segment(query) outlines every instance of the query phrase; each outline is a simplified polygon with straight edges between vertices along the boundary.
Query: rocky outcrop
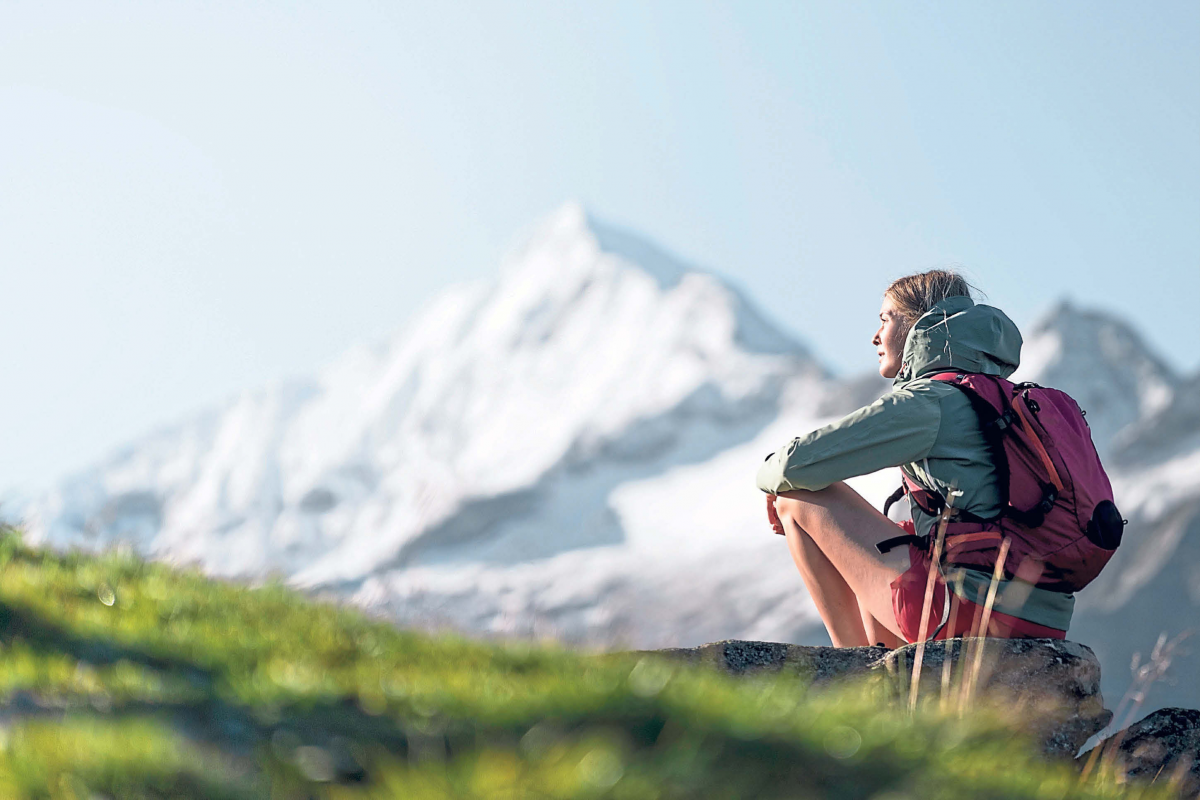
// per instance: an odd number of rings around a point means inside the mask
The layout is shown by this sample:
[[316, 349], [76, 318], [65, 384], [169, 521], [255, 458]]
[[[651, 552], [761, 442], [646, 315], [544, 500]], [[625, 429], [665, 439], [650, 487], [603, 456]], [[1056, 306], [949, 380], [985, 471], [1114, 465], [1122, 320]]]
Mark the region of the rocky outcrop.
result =
[[[1089, 738], [1100, 731], [1111, 721], [1112, 713], [1104, 708], [1100, 685], [1100, 665], [1091, 649], [1075, 642], [1050, 639], [953, 639], [945, 642], [930, 642], [925, 649], [919, 685], [919, 696], [940, 696], [947, 659], [953, 686], [962, 686], [962, 674], [971, 675], [974, 659], [971, 648], [982, 642], [979, 673], [974, 680], [974, 698], [1001, 709], [1021, 729], [1039, 741], [1048, 755], [1072, 758]], [[909, 645], [886, 654], [881, 663], [902, 697], [908, 696], [917, 645]]]
[[[1109, 768], [1119, 771], [1129, 780], [1151, 781], [1175, 787], [1180, 796], [1189, 797], [1200, 794], [1200, 710], [1167, 708], [1155, 712], [1124, 730], [1099, 743], [1098, 761]], [[1079, 758], [1081, 764], [1085, 763], [1093, 756], [1090, 752]]]
[[[1094, 653], [1082, 644], [1058, 640], [1020, 640], [982, 639], [983, 652], [971, 702], [986, 702], [1003, 709], [1017, 727], [1039, 741], [1047, 755], [1072, 758], [1086, 741], [1112, 720], [1100, 692], [1100, 668]], [[898, 702], [909, 698], [916, 644], [890, 651], [881, 647], [844, 648], [812, 647], [763, 642], [723, 641], [695, 648], [658, 651], [662, 655], [699, 664], [707, 664], [732, 675], [775, 673], [794, 674], [809, 678], [814, 686], [828, 685], [842, 679], [873, 676], [883, 681]], [[943, 675], [949, 675], [952, 696], [963, 684], [964, 667], [980, 640], [954, 639], [947, 642], [931, 642], [925, 647], [918, 688], [919, 698], [942, 697]]]
[[653, 652], [689, 663], [707, 665], [734, 676], [777, 673], [798, 675], [811, 681], [813, 685], [823, 685], [835, 680], [870, 674], [877, 664], [889, 651], [883, 647], [866, 647], [844, 648], [793, 645], [785, 643], [727, 640], [692, 648], [674, 648]]

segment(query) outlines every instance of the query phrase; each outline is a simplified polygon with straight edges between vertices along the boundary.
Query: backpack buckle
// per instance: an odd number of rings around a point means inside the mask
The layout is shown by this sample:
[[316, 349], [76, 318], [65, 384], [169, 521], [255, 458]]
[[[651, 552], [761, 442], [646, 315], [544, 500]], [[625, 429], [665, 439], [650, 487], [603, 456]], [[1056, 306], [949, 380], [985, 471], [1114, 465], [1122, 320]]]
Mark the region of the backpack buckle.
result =
[[919, 536], [912, 534], [906, 534], [887, 539], [876, 544], [876, 548], [880, 554], [886, 554], [897, 547], [906, 544], [916, 545], [922, 551], [927, 550], [929, 545], [929, 535]]
[[1042, 483], [1043, 493], [1043, 497], [1038, 506], [1038, 508], [1044, 516], [1049, 514], [1058, 498], [1058, 493], [1056, 488], [1052, 485]]
[[1012, 425], [1013, 425], [1016, 419], [1015, 413], [1010, 408], [990, 423], [995, 426], [997, 430], [1003, 432]]

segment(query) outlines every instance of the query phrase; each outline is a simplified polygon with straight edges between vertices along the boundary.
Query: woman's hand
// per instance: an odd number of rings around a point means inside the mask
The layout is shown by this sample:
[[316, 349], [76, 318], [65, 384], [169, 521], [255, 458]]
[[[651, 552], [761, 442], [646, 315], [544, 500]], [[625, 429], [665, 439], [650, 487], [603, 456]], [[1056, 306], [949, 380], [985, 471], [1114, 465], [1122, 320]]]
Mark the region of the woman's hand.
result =
[[784, 535], [784, 528], [775, 508], [776, 494], [767, 494], [767, 512], [768, 520], [775, 534]]

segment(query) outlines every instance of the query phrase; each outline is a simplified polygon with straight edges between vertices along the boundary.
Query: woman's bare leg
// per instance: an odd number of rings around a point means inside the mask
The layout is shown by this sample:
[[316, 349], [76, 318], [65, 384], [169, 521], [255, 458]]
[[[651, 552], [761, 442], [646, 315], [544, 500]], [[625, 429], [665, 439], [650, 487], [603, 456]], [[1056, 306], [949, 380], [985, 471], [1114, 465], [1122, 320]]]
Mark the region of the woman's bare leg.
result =
[[852, 590], [834, 566], [803, 529], [781, 514], [789, 550], [835, 647], [863, 646], [870, 643], [860, 618], [858, 602]]
[[[843, 647], [882, 644], [892, 650], [905, 643], [874, 618], [865, 608], [861, 607], [849, 586], [808, 535], [793, 526], [789, 526], [799, 534], [787, 536], [789, 549], [831, 638], [834, 646]], [[858, 626], [854, 624], [856, 614], [859, 621]]]
[[890, 649], [894, 649], [907, 643], [886, 628], [867, 611], [860, 607], [860, 615], [868, 643], [875, 645], [881, 644]]
[[792, 554], [836, 646], [875, 643], [867, 641], [867, 627], [863, 623], [867, 615], [898, 638], [900, 633], [892, 608], [890, 583], [909, 567], [907, 548], [898, 548], [883, 556], [873, 546], [879, 541], [896, 535], [896, 526], [845, 484], [840, 482], [816, 492], [800, 490], [780, 494], [774, 502]]

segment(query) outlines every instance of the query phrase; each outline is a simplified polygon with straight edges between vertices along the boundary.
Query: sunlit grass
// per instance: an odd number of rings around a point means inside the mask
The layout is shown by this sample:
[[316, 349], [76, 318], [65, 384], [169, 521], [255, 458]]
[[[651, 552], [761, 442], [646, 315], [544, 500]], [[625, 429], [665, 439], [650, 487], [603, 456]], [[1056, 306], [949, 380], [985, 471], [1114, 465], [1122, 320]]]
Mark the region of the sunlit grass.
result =
[[796, 678], [736, 679], [635, 654], [591, 656], [545, 646], [495, 644], [403, 631], [332, 603], [317, 603], [277, 585], [247, 588], [118, 554], [95, 557], [28, 550], [10, 533], [0, 538], [0, 690], [5, 699], [0, 754], [0, 797], [630, 797], [944, 797], [1122, 797], [1127, 790], [1100, 776], [1082, 784], [1073, 766], [1040, 762], [1032, 746], [986, 715], [943, 716], [929, 703], [910, 716], [879, 683], [810, 695]]

